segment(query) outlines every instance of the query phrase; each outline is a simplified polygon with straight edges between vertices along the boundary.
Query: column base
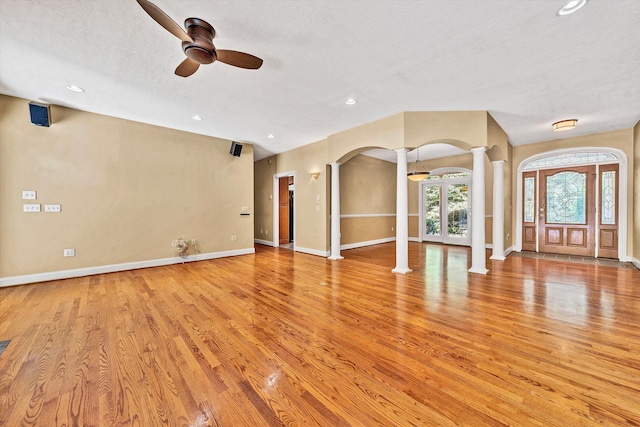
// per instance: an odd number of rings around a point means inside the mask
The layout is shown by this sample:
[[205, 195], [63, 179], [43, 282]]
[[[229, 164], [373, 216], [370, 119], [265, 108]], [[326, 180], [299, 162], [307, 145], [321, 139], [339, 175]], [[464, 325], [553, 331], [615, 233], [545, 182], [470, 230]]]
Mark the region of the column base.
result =
[[493, 255], [489, 257], [491, 258], [489, 259], [494, 260], [502, 261], [506, 260], [506, 258], [505, 256], [495, 255]]
[[345, 258], [341, 256], [340, 255], [336, 256], [335, 256], [332, 255], [328, 257], [328, 259], [333, 260], [340, 260]]
[[394, 273], [406, 274], [412, 272], [413, 270], [407, 267], [397, 267], [391, 270]]
[[485, 268], [479, 268], [471, 267], [467, 272], [480, 274], [486, 275], [487, 274], [489, 270]]

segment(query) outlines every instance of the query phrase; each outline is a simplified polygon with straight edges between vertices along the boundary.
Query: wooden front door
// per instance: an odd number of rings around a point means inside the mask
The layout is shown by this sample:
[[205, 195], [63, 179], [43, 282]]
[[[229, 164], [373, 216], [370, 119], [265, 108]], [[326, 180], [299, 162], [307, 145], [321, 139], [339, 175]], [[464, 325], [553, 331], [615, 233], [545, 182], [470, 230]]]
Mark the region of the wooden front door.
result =
[[575, 167], [539, 171], [538, 235], [539, 251], [572, 255], [595, 256], [595, 213], [596, 209], [595, 198], [595, 189], [596, 177], [595, 166]]

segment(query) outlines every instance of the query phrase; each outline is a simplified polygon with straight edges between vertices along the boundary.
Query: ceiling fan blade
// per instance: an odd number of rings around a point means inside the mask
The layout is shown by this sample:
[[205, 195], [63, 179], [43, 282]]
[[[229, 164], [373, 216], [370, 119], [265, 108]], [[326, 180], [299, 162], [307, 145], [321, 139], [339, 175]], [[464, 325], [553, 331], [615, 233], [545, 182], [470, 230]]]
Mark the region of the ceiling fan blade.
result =
[[230, 50], [217, 50], [216, 52], [217, 60], [224, 63], [234, 66], [247, 69], [258, 69], [262, 66], [263, 60], [255, 56], [246, 53]]
[[195, 73], [199, 69], [200, 64], [196, 62], [191, 60], [190, 58], [186, 58], [175, 70], [175, 74], [182, 77], [187, 77]]
[[154, 20], [171, 33], [183, 41], [188, 42], [193, 42], [193, 39], [174, 21], [164, 12], [154, 4], [146, 0], [136, 0], [140, 5]]

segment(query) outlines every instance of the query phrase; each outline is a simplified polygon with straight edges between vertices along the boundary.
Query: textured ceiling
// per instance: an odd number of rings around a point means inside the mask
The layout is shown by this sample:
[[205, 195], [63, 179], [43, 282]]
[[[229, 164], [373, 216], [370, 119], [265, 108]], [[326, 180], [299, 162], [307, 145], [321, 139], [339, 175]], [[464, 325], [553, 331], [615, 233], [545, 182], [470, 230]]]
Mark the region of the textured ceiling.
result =
[[[154, 0], [155, 4], [180, 24], [191, 15], [209, 21], [217, 30], [216, 47], [244, 51], [265, 59], [261, 70], [245, 70], [218, 63], [202, 66], [195, 75], [185, 79], [172, 74], [184, 57], [179, 40], [154, 22], [134, 0], [0, 0], [0, 93], [181, 130], [255, 144], [257, 159], [317, 141], [329, 135], [403, 111], [488, 110], [516, 145], [632, 127], [640, 118], [640, 0], [591, 0], [580, 12], [562, 18], [554, 14], [567, 0], [466, 0], [384, 1]], [[567, 118], [579, 118], [578, 129], [563, 133], [552, 133], [551, 122]], [[85, 93], [72, 93], [64, 87], [70, 83], [85, 88]], [[344, 104], [349, 96], [359, 101], [351, 106]], [[195, 113], [204, 117], [202, 121], [191, 120]]]

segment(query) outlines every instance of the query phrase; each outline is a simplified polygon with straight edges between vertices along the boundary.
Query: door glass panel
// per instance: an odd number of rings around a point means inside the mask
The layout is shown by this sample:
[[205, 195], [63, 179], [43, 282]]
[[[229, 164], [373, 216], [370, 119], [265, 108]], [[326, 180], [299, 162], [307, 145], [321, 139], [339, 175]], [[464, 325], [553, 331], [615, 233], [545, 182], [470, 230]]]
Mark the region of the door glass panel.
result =
[[425, 192], [425, 203], [426, 207], [425, 216], [426, 220], [425, 231], [426, 235], [438, 236], [441, 235], [440, 208], [440, 186], [427, 186]]
[[603, 171], [601, 182], [602, 187], [601, 192], [601, 224], [606, 225], [615, 225], [616, 223], [615, 213], [616, 199], [615, 183], [616, 179], [616, 171]]
[[535, 182], [535, 177], [526, 177], [524, 180], [524, 222], [529, 223], [534, 222], [535, 214], [535, 204], [534, 200], [535, 194], [535, 190], [534, 186]]
[[563, 172], [547, 177], [546, 188], [547, 197], [546, 218], [546, 223], [565, 224], [563, 223], [582, 224], [586, 224], [586, 174], [574, 172]]
[[468, 231], [467, 205], [468, 193], [468, 184], [449, 184], [447, 193], [448, 203], [448, 236], [461, 237], [467, 237]]

